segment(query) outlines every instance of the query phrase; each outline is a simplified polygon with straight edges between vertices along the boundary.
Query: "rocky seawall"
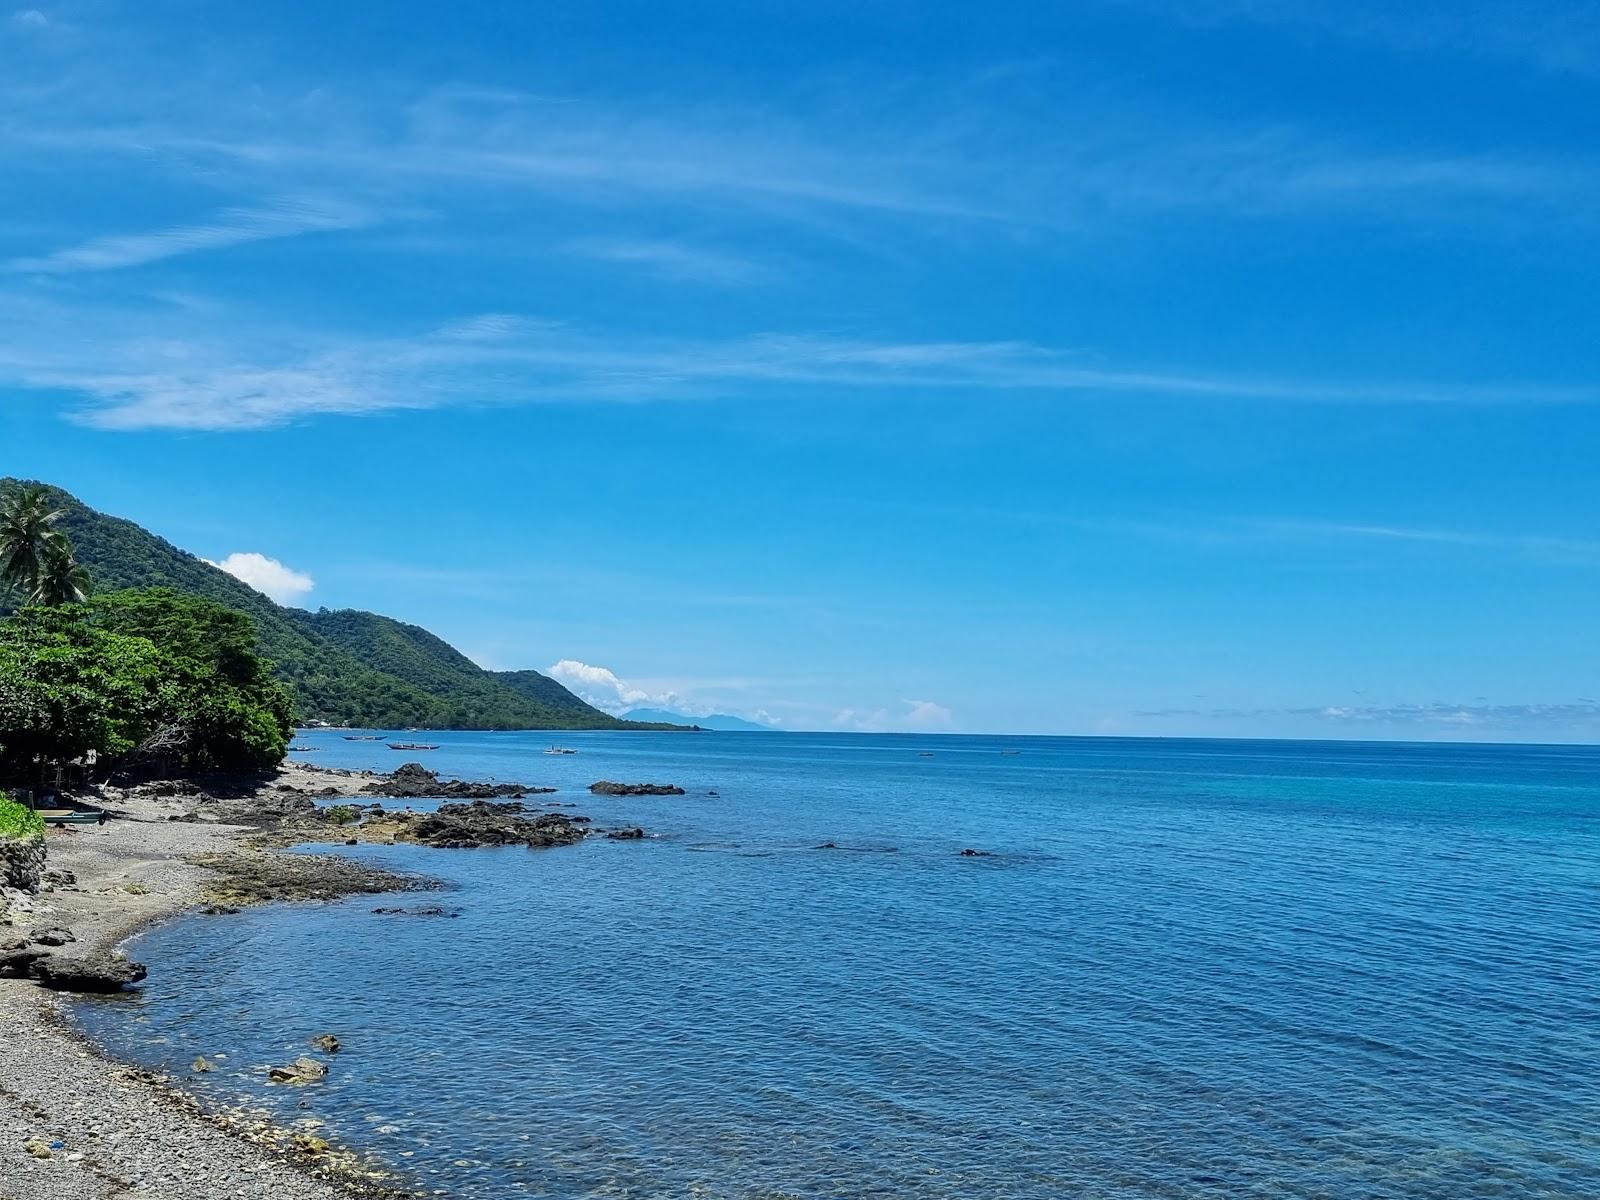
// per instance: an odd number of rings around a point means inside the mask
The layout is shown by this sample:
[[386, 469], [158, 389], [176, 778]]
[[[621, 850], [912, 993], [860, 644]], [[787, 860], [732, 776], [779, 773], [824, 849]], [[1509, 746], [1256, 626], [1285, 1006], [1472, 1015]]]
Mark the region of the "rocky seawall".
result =
[[20, 838], [0, 837], [0, 887], [35, 894], [40, 887], [46, 859], [46, 849], [43, 837], [33, 836]]

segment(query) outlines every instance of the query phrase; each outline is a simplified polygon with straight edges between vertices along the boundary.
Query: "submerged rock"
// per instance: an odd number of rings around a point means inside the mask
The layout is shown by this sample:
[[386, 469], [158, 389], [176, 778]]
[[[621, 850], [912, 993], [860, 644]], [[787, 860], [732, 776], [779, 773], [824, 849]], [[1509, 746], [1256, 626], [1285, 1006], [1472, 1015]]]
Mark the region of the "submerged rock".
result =
[[645, 838], [645, 832], [640, 826], [626, 829], [613, 830], [605, 834], [607, 838], [613, 840], [639, 840]]
[[450, 909], [437, 905], [427, 905], [407, 908], [403, 907], [379, 907], [371, 910], [374, 915], [391, 915], [406, 916], [456, 918], [460, 916], [460, 911], [456, 909]]
[[994, 857], [992, 852], [980, 850], [972, 848], [965, 848], [960, 851], [960, 856], [965, 857]]
[[119, 956], [106, 954], [67, 955], [50, 954], [34, 962], [29, 969], [29, 974], [48, 989], [84, 993], [114, 993], [147, 977], [147, 968], [142, 964]]
[[590, 785], [588, 790], [593, 794], [611, 796], [649, 796], [684, 795], [686, 790], [679, 786], [649, 783], [628, 784], [606, 780], [601, 780]]
[[268, 1077], [270, 1081], [295, 1086], [301, 1086], [324, 1079], [330, 1073], [327, 1064], [308, 1057], [301, 1057], [286, 1066], [275, 1066], [268, 1069]]
[[311, 1038], [311, 1044], [326, 1053], [335, 1055], [341, 1048], [341, 1042], [337, 1036], [330, 1034], [321, 1034]]

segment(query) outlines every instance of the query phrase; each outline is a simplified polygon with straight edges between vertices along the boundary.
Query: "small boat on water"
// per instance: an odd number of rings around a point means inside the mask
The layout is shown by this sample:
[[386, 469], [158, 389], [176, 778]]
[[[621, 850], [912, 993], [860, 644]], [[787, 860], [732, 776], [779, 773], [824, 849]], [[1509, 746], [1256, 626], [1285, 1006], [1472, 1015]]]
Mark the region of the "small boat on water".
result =
[[305, 745], [292, 745], [288, 748], [290, 752], [299, 753], [306, 753], [319, 751], [321, 747]]
[[354, 741], [369, 741], [373, 742], [386, 740], [382, 736], [374, 735], [344, 735], [343, 740]]
[[430, 751], [439, 749], [439, 744], [405, 743], [387, 743], [389, 749], [399, 751]]
[[575, 749], [553, 745], [543, 752], [548, 755], [573, 755], [579, 752]]

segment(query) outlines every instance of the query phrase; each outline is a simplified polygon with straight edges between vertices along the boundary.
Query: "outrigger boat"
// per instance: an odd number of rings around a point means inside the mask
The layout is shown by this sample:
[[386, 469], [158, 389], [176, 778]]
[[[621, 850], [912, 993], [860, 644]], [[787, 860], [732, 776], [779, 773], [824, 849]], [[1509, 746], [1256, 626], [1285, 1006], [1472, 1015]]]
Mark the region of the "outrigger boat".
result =
[[385, 740], [382, 736], [374, 735], [344, 735], [343, 740], [356, 741], [381, 741]]
[[557, 745], [553, 745], [543, 752], [548, 755], [573, 755], [578, 753], [577, 749], [562, 747]]
[[439, 744], [403, 743], [387, 743], [389, 749], [399, 751], [430, 751], [439, 749]]

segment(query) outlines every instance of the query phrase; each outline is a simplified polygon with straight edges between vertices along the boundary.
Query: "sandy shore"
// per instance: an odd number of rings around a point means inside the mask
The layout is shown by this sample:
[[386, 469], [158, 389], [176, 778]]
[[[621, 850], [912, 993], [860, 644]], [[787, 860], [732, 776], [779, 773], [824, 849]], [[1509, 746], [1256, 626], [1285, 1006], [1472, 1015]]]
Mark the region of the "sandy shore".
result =
[[[16, 1200], [214, 1200], [219, 1197], [271, 1197], [275, 1200], [332, 1200], [337, 1197], [409, 1194], [401, 1182], [353, 1153], [325, 1145], [313, 1130], [275, 1128], [260, 1113], [203, 1106], [170, 1081], [112, 1061], [75, 1033], [63, 1016], [64, 999], [27, 981], [0, 978], [0, 1199]], [[209, 900], [232, 897], [228, 869], [273, 869], [287, 857], [258, 847], [261, 825], [219, 821], [241, 819], [258, 796], [197, 806], [194, 797], [108, 790], [100, 799], [118, 818], [102, 825], [48, 831], [48, 870], [64, 881], [12, 906], [0, 928], [0, 940], [50, 926], [67, 926], [76, 937], [72, 952], [107, 951], [142, 928]], [[365, 779], [288, 764], [260, 798], [292, 786], [306, 792], [356, 794]], [[305, 895], [374, 890], [385, 885], [371, 870], [342, 883], [337, 863]], [[198, 857], [225, 865], [222, 871], [191, 862]], [[283, 894], [296, 895], [293, 880]]]

